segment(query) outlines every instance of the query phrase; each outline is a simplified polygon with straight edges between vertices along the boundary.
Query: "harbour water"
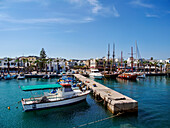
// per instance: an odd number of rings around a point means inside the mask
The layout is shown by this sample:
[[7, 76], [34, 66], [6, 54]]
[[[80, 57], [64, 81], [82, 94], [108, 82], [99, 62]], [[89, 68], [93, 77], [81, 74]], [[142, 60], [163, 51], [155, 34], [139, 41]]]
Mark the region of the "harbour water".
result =
[[[42, 110], [27, 112], [23, 112], [21, 104], [16, 102], [21, 101], [21, 98], [27, 98], [31, 96], [30, 92], [23, 92], [19, 89], [18, 85], [22, 86], [23, 85], [50, 84], [48, 83], [54, 84], [56, 81], [56, 79], [45, 80], [37, 78], [30, 79], [26, 79], [22, 81], [15, 80], [11, 80], [7, 81], [3, 80], [0, 81], [0, 128], [10, 128], [14, 127], [21, 128], [19, 127], [30, 128], [28, 127], [37, 128], [56, 127], [61, 128], [74, 127], [91, 122], [102, 119], [108, 117], [112, 115], [109, 110], [105, 109], [101, 103], [95, 101], [91, 95], [88, 95], [87, 100], [83, 102], [73, 105]], [[126, 115], [109, 119], [104, 121], [84, 126], [90, 128], [147, 128], [160, 128], [170, 128], [170, 79], [164, 76], [160, 77], [156, 76], [156, 77], [152, 76], [138, 81], [132, 81], [116, 79], [117, 80], [95, 80], [109, 87], [138, 101], [138, 115]], [[10, 105], [10, 110], [6, 109]]]

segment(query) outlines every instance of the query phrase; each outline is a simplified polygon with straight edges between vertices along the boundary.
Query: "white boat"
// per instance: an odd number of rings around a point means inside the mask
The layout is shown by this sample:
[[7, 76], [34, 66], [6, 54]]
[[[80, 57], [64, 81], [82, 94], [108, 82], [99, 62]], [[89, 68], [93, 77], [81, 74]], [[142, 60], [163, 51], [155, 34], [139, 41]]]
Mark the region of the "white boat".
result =
[[45, 75], [41, 78], [45, 79], [49, 79], [50, 77], [50, 75], [46, 75], [48, 74]]
[[[61, 106], [75, 103], [86, 99], [87, 96], [90, 92], [90, 90], [83, 91], [83, 92], [79, 90], [73, 90], [71, 87], [71, 85], [50, 84], [48, 85], [41, 85], [27, 86], [23, 86], [20, 88], [24, 91], [42, 90], [49, 89], [53, 89], [53, 91], [49, 93], [48, 92], [44, 92], [44, 95], [39, 97], [35, 97], [26, 99], [22, 99], [21, 101], [24, 111], [29, 111], [33, 110], [42, 109], [53, 107]], [[56, 90], [57, 88], [57, 92]]]
[[137, 78], [141, 78], [145, 79], [146, 77], [146, 75], [144, 74], [139, 74], [137, 77]]
[[23, 74], [19, 74], [17, 78], [18, 80], [22, 80], [25, 79], [25, 75]]
[[91, 69], [91, 73], [88, 75], [92, 78], [97, 79], [101, 79], [105, 76], [101, 74], [98, 69]]

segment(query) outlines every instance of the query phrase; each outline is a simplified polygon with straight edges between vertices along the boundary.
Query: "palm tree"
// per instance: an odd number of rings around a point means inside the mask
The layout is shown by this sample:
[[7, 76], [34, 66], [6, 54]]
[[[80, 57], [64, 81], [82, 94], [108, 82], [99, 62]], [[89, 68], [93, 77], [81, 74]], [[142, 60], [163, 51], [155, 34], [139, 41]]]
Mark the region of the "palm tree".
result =
[[57, 73], [59, 73], [59, 61], [58, 57], [56, 61], [57, 63]]
[[10, 73], [9, 71], [10, 67], [10, 62], [12, 59], [11, 58], [7, 58], [7, 60], [4, 60], [7, 62], [8, 70], [7, 69], [8, 73], [9, 75]]
[[104, 59], [103, 61], [104, 73], [105, 74], [106, 62]]
[[25, 67], [26, 59], [24, 58], [22, 59], [23, 63], [23, 67], [24, 73], [25, 75]]
[[127, 64], [127, 60], [125, 60], [124, 63], [124, 68], [126, 71]]
[[52, 67], [52, 61], [53, 61], [50, 57], [49, 61], [50, 67], [50, 73], [51, 75]]
[[151, 73], [151, 70], [152, 62], [149, 62], [149, 73]]
[[47, 69], [48, 59], [44, 59], [46, 58], [42, 59], [43, 64], [45, 65], [45, 71], [47, 75]]
[[161, 62], [160, 64], [159, 62], [160, 66], [160, 71], [162, 74], [162, 66], [165, 64]]
[[156, 69], [158, 62], [154, 62], [155, 69], [155, 73], [157, 73], [157, 67]]
[[38, 75], [38, 70], [39, 60], [37, 60], [33, 63], [36, 64], [36, 69]]
[[120, 68], [121, 62], [118, 62], [118, 68]]
[[19, 58], [18, 58], [14, 61], [17, 63], [18, 69], [18, 73], [19, 75], [20, 70], [19, 66], [20, 67], [19, 61], [20, 62]]
[[29, 69], [30, 74], [32, 71], [32, 61], [29, 61], [30, 64]]
[[98, 69], [98, 64], [99, 60], [96, 59], [95, 62], [96, 62], [96, 66]]
[[144, 62], [142, 62], [144, 72], [145, 74], [145, 67], [147, 63], [145, 60]]

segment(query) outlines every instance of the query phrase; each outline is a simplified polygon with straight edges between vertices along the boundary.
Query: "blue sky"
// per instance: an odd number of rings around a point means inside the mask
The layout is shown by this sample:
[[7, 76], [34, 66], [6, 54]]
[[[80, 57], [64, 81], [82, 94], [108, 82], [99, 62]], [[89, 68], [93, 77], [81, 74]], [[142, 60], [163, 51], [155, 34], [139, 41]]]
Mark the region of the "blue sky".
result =
[[48, 57], [53, 57], [76, 58], [81, 59], [102, 57], [107, 55], [107, 46], [109, 42], [112, 47], [113, 41], [116, 46], [116, 57], [119, 58], [122, 50], [124, 58], [129, 57], [131, 46], [135, 47], [135, 41], [137, 41], [141, 56], [147, 58], [153, 57], [156, 59], [168, 59], [170, 52], [170, 0], [0, 0], [0, 44], [1, 48], [0, 53], [0, 57], [15, 57], [23, 55], [39, 55], [41, 48], [45, 48]]

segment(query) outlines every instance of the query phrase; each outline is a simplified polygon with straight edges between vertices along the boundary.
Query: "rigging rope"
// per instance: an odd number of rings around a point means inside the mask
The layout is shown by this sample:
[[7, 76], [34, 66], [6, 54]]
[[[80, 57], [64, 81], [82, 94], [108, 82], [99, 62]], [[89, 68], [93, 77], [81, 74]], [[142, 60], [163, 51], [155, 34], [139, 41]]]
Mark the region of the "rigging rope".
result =
[[77, 128], [87, 126], [85, 125], [90, 125], [96, 123], [109, 119], [122, 115], [122, 114], [124, 114], [119, 112], [118, 114], [110, 116], [110, 117], [105, 118], [95, 121], [84, 124], [74, 127], [72, 128]]

